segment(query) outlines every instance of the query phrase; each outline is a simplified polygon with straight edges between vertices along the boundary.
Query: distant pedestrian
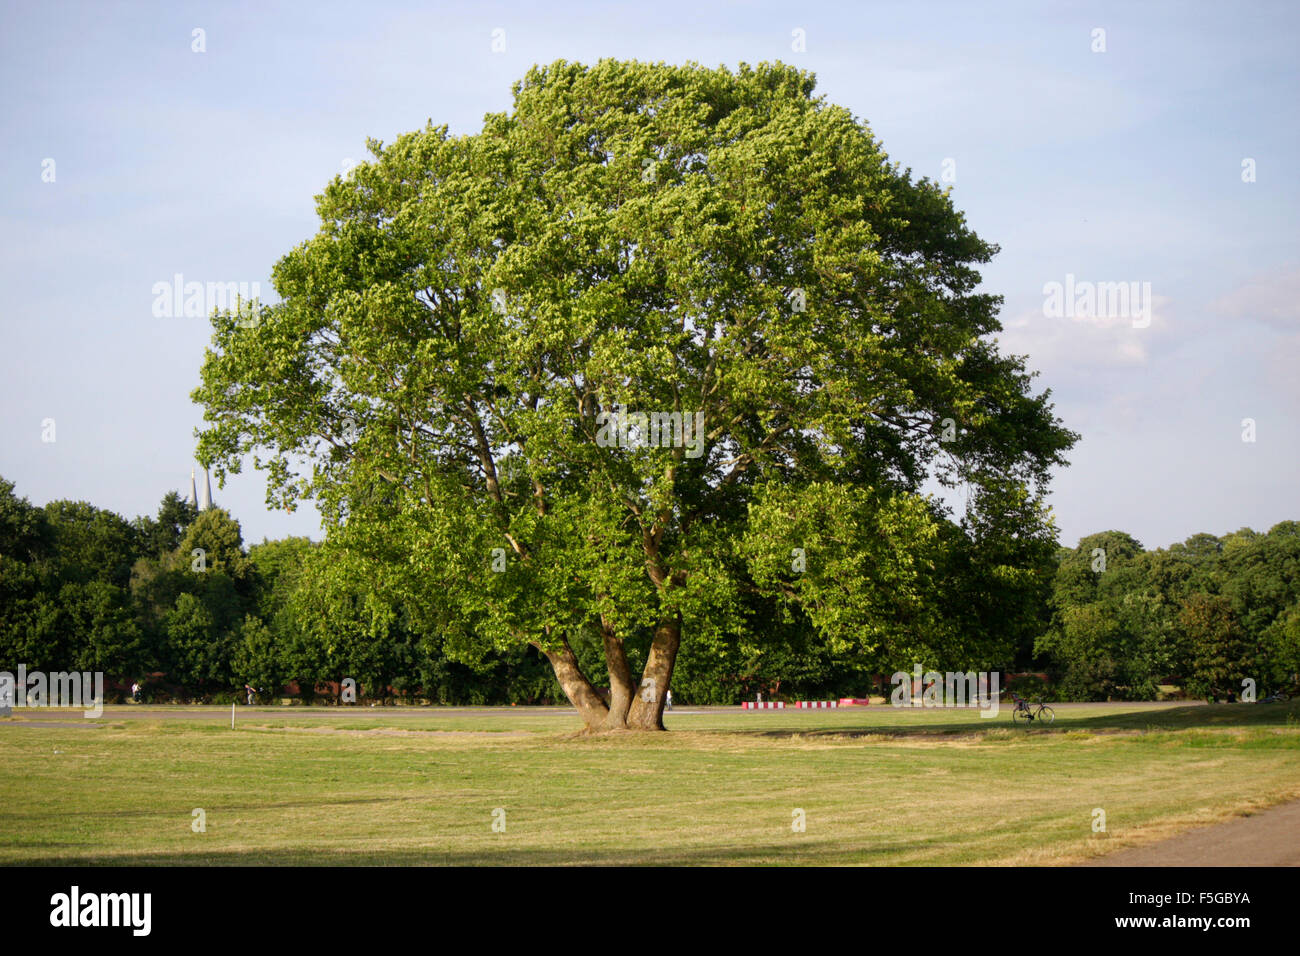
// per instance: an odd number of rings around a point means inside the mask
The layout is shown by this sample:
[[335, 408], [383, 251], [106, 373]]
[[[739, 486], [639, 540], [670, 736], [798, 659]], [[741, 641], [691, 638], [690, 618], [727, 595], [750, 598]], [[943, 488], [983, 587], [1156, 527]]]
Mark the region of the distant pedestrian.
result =
[[671, 690], [667, 690], [665, 695], [666, 701], [666, 710], [672, 710], [672, 697]]
[[140, 703], [141, 697], [141, 688], [139, 682], [135, 681], [132, 685], [131, 690], [132, 694], [132, 698], [135, 703]]
[[246, 683], [245, 686], [245, 690], [247, 697], [247, 705], [252, 706], [254, 702], [254, 696], [256, 692], [254, 688], [250, 684]]

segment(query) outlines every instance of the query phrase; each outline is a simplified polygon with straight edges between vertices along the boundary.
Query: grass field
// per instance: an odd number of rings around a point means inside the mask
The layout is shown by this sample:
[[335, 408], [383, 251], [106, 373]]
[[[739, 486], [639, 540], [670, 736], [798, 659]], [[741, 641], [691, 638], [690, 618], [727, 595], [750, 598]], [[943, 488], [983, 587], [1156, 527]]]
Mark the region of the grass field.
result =
[[[668, 715], [669, 734], [582, 736], [571, 710], [538, 708], [432, 714], [241, 708], [236, 731], [218, 711], [110, 707], [100, 721], [52, 711], [20, 711], [0, 722], [0, 862], [11, 864], [1063, 864], [1168, 836], [1183, 829], [1300, 797], [1300, 703], [1284, 705], [1062, 705], [1052, 728], [1013, 728], [1008, 708], [991, 721], [970, 710], [897, 710], [885, 707], [835, 711], [746, 713], [720, 709]], [[1105, 810], [1107, 833], [1093, 834], [1093, 808]], [[193, 809], [206, 813], [206, 833], [192, 832]], [[791, 828], [796, 808], [805, 811], [806, 831]], [[505, 832], [492, 829], [496, 808], [504, 810]]]

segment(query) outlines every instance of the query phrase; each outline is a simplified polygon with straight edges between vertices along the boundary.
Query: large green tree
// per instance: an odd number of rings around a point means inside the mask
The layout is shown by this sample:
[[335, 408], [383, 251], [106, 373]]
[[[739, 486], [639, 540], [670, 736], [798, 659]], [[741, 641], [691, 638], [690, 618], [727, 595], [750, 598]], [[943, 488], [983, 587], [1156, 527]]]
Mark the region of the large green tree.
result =
[[[737, 641], [756, 599], [794, 602], [839, 649], [883, 661], [931, 654], [967, 640], [941, 612], [944, 564], [962, 534], [972, 554], [1015, 564], [1039, 559], [987, 540], [987, 532], [1042, 538], [1049, 527], [1039, 501], [1048, 472], [1073, 442], [1018, 360], [996, 350], [998, 297], [977, 291], [978, 270], [997, 250], [972, 233], [943, 190], [892, 165], [865, 124], [814, 93], [813, 76], [780, 64], [732, 70], [603, 61], [593, 67], [561, 62], [532, 70], [515, 86], [512, 110], [486, 116], [481, 132], [457, 137], [432, 124], [389, 145], [371, 142], [372, 159], [332, 182], [318, 200], [321, 229], [274, 267], [278, 305], [217, 315], [196, 398], [206, 409], [199, 454], [223, 478], [249, 455], [269, 472], [269, 503], [290, 507], [304, 496], [318, 501], [334, 541], [368, 563], [367, 586], [396, 593], [413, 623], [497, 650], [532, 645], [545, 655], [588, 727], [659, 729], [680, 643]], [[921, 489], [927, 478], [970, 489], [974, 517], [957, 527]], [[571, 637], [598, 633], [610, 690], [600, 695], [574, 653]], [[631, 672], [629, 641], [648, 641], [640, 681]], [[1010, 573], [994, 575], [1007, 587], [1030, 586]], [[1013, 514], [1029, 516], [1030, 528], [1006, 527]]]

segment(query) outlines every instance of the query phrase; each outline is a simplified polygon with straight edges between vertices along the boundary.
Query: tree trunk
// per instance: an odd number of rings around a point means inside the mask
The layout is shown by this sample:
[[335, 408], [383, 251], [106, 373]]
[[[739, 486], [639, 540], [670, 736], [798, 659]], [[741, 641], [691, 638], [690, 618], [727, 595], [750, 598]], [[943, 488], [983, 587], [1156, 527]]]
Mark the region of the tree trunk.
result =
[[662, 716], [665, 703], [665, 694], [669, 688], [681, 635], [681, 620], [679, 615], [674, 615], [672, 619], [661, 623], [657, 627], [647, 660], [641, 684], [633, 701], [628, 720], [629, 728], [639, 730], [664, 730]]
[[628, 714], [634, 698], [635, 689], [623, 642], [606, 620], [602, 616], [601, 629], [610, 685], [610, 696], [608, 704], [608, 712], [604, 725], [605, 729], [626, 729]]
[[582, 718], [587, 730], [602, 730], [610, 710], [582, 672], [575, 656], [566, 639], [561, 638], [559, 646], [552, 651], [534, 644], [548, 659], [563, 690]]

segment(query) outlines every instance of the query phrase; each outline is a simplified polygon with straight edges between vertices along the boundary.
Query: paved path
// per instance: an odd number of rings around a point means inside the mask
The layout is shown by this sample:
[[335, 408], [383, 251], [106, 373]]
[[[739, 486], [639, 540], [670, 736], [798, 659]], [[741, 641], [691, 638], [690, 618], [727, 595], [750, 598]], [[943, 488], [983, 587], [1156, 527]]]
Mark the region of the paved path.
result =
[[1083, 865], [1105, 867], [1225, 866], [1300, 866], [1300, 801], [1296, 801], [1224, 823], [1200, 828], [1150, 845], [1122, 850], [1089, 862]]

